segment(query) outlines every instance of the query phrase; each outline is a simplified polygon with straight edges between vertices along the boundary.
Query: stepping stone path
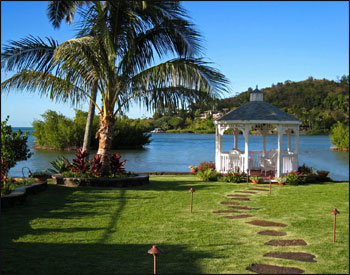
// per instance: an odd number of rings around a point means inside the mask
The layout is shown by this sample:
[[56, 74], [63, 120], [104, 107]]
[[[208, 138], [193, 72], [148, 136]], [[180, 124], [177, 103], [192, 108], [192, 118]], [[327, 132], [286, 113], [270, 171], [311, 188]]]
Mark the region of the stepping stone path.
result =
[[265, 245], [280, 246], [306, 246], [307, 244], [304, 240], [298, 239], [296, 240], [270, 240], [270, 241], [265, 243]]
[[294, 260], [306, 262], [317, 262], [314, 260], [315, 256], [315, 255], [310, 254], [302, 252], [270, 252], [266, 254], [265, 253], [264, 257], [272, 257], [277, 258]]
[[246, 201], [250, 201], [250, 199], [248, 198], [230, 198], [230, 200], [235, 200]]
[[[260, 274], [303, 274], [305, 270], [295, 267], [274, 265], [253, 263], [245, 269]], [[303, 252], [269, 252], [264, 255], [264, 257], [269, 257], [281, 259], [285, 259], [306, 262], [317, 262], [313, 259], [317, 256]], [[270, 187], [268, 186], [258, 186], [258, 188], [250, 188], [247, 190], [257, 190], [255, 191], [245, 191], [237, 190], [233, 192], [242, 193], [246, 195], [238, 194], [228, 194], [229, 200], [250, 201], [250, 198], [246, 198], [252, 194], [256, 194], [256, 191], [263, 191], [268, 192]], [[240, 205], [236, 202], [224, 201], [219, 204], [228, 205], [227, 208], [231, 208], [236, 210], [222, 210], [213, 211], [213, 213], [243, 213], [237, 210], [255, 210], [260, 208], [252, 208]], [[304, 240], [300, 239], [294, 240], [271, 240], [264, 243], [265, 245], [280, 246], [306, 246], [307, 244]], [[268, 227], [287, 227], [287, 224], [263, 220], [253, 220], [245, 223], [257, 226]], [[285, 232], [273, 230], [267, 230], [258, 232], [257, 234], [269, 236], [284, 236], [288, 234]], [[253, 217], [255, 215], [245, 214], [240, 214], [242, 215], [223, 216], [223, 218], [230, 219], [237, 219]], [[237, 206], [230, 206], [235, 205]]]
[[238, 205], [240, 204], [236, 202], [222, 201], [224, 202], [220, 202], [220, 204], [227, 205]]
[[248, 197], [252, 195], [247, 195], [233, 194], [229, 194], [226, 196], [233, 197]]
[[304, 270], [294, 267], [287, 267], [274, 265], [260, 264], [255, 264], [255, 263], [246, 268], [246, 269], [250, 271], [255, 272], [259, 274], [300, 274], [304, 273]]
[[213, 213], [241, 213], [241, 212], [234, 210], [216, 210], [218, 211], [213, 211]]
[[265, 231], [261, 231], [257, 233], [261, 235], [276, 236], [284, 236], [288, 234], [286, 232], [278, 231], [271, 230], [267, 230]]
[[255, 190], [260, 191], [264, 191], [268, 192], [270, 190], [265, 189], [255, 188], [250, 188], [247, 190]]
[[255, 215], [244, 214], [246, 215], [241, 215], [229, 216], [225, 216], [222, 218], [232, 219], [236, 219], [245, 218], [252, 217]]
[[239, 209], [246, 210], [251, 210], [255, 209], [256, 210], [260, 208], [252, 208], [245, 206], [226, 206], [229, 208]]
[[252, 220], [254, 221], [246, 222], [247, 223], [258, 226], [273, 227], [275, 226], [280, 227], [286, 227], [287, 225], [282, 223], [278, 223], [269, 221], [261, 220]]

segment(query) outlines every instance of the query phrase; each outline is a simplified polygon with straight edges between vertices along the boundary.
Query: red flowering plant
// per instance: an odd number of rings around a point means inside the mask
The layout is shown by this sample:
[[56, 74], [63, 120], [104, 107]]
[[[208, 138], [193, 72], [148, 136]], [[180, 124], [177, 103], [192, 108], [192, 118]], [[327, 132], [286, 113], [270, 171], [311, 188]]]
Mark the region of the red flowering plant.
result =
[[111, 166], [111, 170], [113, 174], [113, 175], [117, 176], [115, 175], [125, 174], [125, 164], [126, 160], [125, 160], [121, 162], [120, 160], [121, 156], [116, 152], [115, 154], [111, 155], [110, 160]]

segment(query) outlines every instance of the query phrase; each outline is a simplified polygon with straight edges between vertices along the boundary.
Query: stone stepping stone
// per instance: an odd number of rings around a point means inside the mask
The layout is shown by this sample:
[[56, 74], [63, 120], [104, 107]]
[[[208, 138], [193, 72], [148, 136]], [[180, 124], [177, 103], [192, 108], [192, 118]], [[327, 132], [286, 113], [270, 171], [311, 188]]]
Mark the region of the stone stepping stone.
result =
[[216, 210], [218, 211], [213, 211], [213, 213], [241, 213], [241, 212], [234, 210]]
[[300, 261], [305, 262], [317, 262], [317, 261], [313, 259], [317, 256], [310, 254], [302, 252], [270, 252], [266, 254], [265, 253], [264, 257], [269, 257], [285, 259]]
[[231, 200], [235, 200], [246, 201], [250, 201], [250, 199], [248, 198], [228, 198]]
[[233, 197], [248, 197], [252, 195], [248, 195], [234, 194], [229, 194], [226, 196]]
[[227, 205], [239, 205], [239, 203], [235, 202], [223, 201], [225, 202], [220, 202], [220, 204]]
[[247, 223], [258, 226], [271, 226], [284, 227], [288, 226], [286, 224], [273, 222], [269, 221], [261, 220], [252, 220], [254, 221], [246, 222]]
[[224, 218], [231, 219], [238, 219], [243, 218], [254, 217], [254, 215], [245, 214], [243, 215], [228, 216], [224, 216]]
[[296, 240], [270, 240], [270, 241], [265, 243], [265, 245], [280, 246], [306, 246], [307, 244], [304, 240], [298, 239]]
[[286, 232], [278, 231], [271, 230], [267, 230], [265, 231], [261, 231], [257, 233], [261, 235], [276, 236], [284, 236], [288, 234]]
[[245, 193], [250, 194], [254, 194], [257, 192], [251, 191], [235, 191], [233, 192]]
[[272, 265], [264, 264], [258, 264], [254, 263], [245, 269], [259, 274], [300, 274], [304, 273], [304, 270], [294, 267], [288, 267]]
[[270, 191], [266, 189], [254, 188], [249, 188], [249, 190], [253, 190], [262, 191], [268, 191], [266, 192]]
[[260, 208], [252, 208], [245, 206], [227, 206], [228, 208], [232, 208], [246, 210], [257, 210]]

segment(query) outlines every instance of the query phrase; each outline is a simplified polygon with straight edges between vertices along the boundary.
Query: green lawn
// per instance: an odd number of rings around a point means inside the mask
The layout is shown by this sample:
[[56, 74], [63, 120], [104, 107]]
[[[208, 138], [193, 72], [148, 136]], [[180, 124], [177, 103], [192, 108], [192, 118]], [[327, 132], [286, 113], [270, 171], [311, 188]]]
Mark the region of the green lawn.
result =
[[[329, 183], [300, 186], [274, 186], [271, 197], [267, 192], [260, 192], [251, 196], [252, 200], [240, 204], [260, 209], [249, 211], [257, 217], [241, 219], [224, 219], [225, 214], [212, 214], [213, 210], [227, 209], [221, 202], [227, 200], [225, 195], [235, 190], [244, 190], [254, 185], [245, 183], [233, 184], [218, 182], [201, 182], [194, 176], [151, 176], [151, 183], [145, 186], [122, 189], [100, 188], [72, 188], [61, 186], [49, 185], [48, 190], [40, 194], [29, 196], [26, 205], [1, 211], [1, 274], [100, 274], [123, 273], [153, 274], [153, 257], [146, 252], [156, 243], [165, 252], [158, 257], [157, 271], [161, 274], [168, 273], [178, 274], [197, 273], [251, 273], [245, 268], [253, 263], [263, 263], [297, 267], [305, 270], [305, 274], [349, 274], [349, 183]], [[316, 255], [316, 263], [311, 263], [263, 257], [269, 251], [285, 251], [306, 252]], [[304, 239], [309, 245], [298, 247], [276, 247], [263, 245], [271, 239]], [[268, 228], [255, 226], [244, 223], [254, 219], [262, 219], [289, 224], [284, 228]], [[337, 243], [332, 242], [333, 215], [329, 212], [335, 207], [341, 212], [337, 217]], [[287, 236], [277, 237], [258, 235], [257, 231], [275, 229], [287, 232]], [[193, 213], [189, 211], [190, 196], [189, 187], [195, 187]]]

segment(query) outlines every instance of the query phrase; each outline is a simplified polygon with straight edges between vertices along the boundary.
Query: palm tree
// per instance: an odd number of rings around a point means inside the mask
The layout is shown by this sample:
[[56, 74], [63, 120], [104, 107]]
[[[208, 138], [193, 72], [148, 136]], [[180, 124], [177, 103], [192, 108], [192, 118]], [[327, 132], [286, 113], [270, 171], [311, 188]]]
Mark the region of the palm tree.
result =
[[[18, 73], [2, 83], [2, 90], [7, 91], [14, 87], [45, 94], [56, 100], [70, 100], [73, 104], [89, 97], [100, 114], [100, 126], [96, 135], [99, 139], [98, 153], [102, 158], [104, 172], [108, 173], [110, 168], [108, 153], [110, 149], [115, 116], [122, 114], [129, 109], [132, 102], [143, 105], [149, 110], [153, 110], [160, 105], [166, 106], [170, 104], [177, 106], [220, 95], [228, 90], [226, 78], [201, 58], [196, 57], [201, 51], [200, 36], [189, 22], [184, 11], [178, 2], [103, 1], [105, 2], [93, 2], [80, 10], [83, 19], [80, 23], [78, 37], [59, 44], [49, 37], [47, 43], [38, 38], [29, 37], [6, 46], [2, 56], [2, 67], [9, 70], [18, 69]], [[101, 107], [91, 96], [90, 91], [95, 84], [102, 99]], [[173, 59], [161, 62], [171, 54]], [[155, 65], [156, 54], [161, 61]]]

